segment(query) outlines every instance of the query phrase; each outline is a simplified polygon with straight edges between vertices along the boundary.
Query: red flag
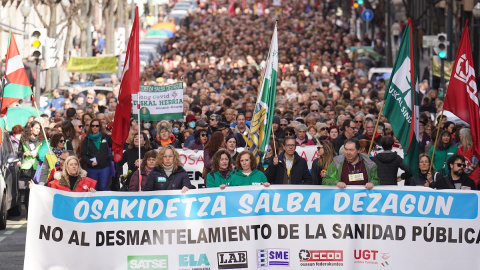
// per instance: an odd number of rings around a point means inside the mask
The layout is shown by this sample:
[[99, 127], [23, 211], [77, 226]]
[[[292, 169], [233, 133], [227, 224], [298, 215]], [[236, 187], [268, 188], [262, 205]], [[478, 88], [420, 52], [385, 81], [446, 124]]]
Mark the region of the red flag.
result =
[[112, 147], [114, 159], [117, 162], [122, 159], [123, 155], [124, 144], [128, 136], [130, 127], [130, 122], [132, 103], [132, 94], [137, 94], [139, 91], [140, 82], [139, 75], [139, 34], [138, 11], [138, 7], [136, 7], [136, 13], [129, 40], [126, 53], [126, 57], [122, 76], [122, 80], [117, 104], [112, 133], [112, 140], [113, 142]]
[[229, 2], [229, 6], [228, 11], [233, 18], [235, 15], [235, 0], [230, 0]]
[[468, 25], [468, 21], [467, 19], [460, 42], [453, 68], [447, 92], [444, 103], [443, 109], [451, 112], [470, 125], [470, 129], [472, 134], [473, 139], [474, 153], [477, 158], [480, 158], [480, 127], [479, 104], [474, 66], [470, 43]]

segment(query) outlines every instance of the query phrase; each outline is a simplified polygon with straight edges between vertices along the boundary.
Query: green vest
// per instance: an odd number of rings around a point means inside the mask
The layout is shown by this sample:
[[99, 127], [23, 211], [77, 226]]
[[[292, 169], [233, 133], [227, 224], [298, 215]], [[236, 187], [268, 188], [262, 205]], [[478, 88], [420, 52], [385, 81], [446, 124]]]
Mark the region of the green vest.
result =
[[[28, 170], [32, 168], [33, 168], [35, 171], [38, 165], [37, 158], [30, 156], [26, 157], [24, 157], [21, 164], [21, 169]], [[43, 143], [44, 142], [41, 143], [33, 150], [28, 149], [24, 142], [22, 142], [22, 145], [24, 152], [30, 152], [33, 154], [37, 154], [38, 156], [38, 152], [41, 147]]]

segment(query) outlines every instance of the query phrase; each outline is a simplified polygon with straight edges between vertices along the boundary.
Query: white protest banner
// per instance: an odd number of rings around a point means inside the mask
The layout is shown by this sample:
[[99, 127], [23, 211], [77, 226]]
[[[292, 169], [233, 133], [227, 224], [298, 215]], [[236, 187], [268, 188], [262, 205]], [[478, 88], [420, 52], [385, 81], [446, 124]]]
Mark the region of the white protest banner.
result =
[[61, 191], [41, 186], [34, 186], [31, 191], [24, 268], [28, 270], [57, 269], [189, 269], [272, 269], [281, 266], [291, 269], [342, 269], [368, 270], [373, 269], [477, 269], [480, 264], [478, 249], [480, 238], [479, 198], [477, 192], [460, 190], [438, 191], [422, 187], [407, 187], [401, 188], [379, 187], [369, 190], [358, 187], [339, 189], [335, 187], [278, 185], [267, 188], [262, 186], [228, 187], [222, 192], [219, 188], [192, 190], [183, 195], [180, 191], [74, 193]]
[[[175, 149], [178, 152], [184, 168], [189, 175], [192, 185], [196, 186], [197, 188], [201, 188], [205, 187], [205, 182], [202, 176], [203, 169], [204, 165], [203, 154], [203, 150], [199, 150], [197, 153], [192, 150]], [[302, 158], [306, 159], [309, 169], [311, 169], [312, 163], [313, 160], [318, 157], [316, 146], [306, 146], [304, 147], [297, 147], [296, 151]], [[243, 151], [243, 148], [238, 148], [237, 152]]]
[[[170, 120], [178, 120], [183, 119], [183, 82], [162, 86], [158, 86], [140, 85], [140, 106], [141, 120], [151, 121]], [[138, 119], [137, 94], [132, 94], [133, 118]]]

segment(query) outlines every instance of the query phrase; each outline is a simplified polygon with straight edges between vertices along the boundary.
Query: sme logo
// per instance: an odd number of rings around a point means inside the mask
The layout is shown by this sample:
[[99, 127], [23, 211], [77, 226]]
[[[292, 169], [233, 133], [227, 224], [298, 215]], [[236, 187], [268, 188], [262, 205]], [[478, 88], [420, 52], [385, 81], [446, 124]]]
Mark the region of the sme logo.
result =
[[248, 264], [247, 251], [234, 251], [230, 252], [217, 252], [218, 269], [229, 269], [248, 268]]
[[257, 252], [257, 268], [263, 267], [282, 266], [288, 267], [290, 264], [290, 253], [289, 249], [283, 249], [271, 248], [269, 249], [258, 249]]
[[127, 259], [128, 266], [128, 270], [135, 270], [139, 269], [144, 270], [168, 270], [168, 256], [166, 255], [142, 255], [140, 256], [128, 256]]
[[303, 262], [343, 262], [343, 250], [308, 250], [302, 249], [299, 254], [300, 261]]

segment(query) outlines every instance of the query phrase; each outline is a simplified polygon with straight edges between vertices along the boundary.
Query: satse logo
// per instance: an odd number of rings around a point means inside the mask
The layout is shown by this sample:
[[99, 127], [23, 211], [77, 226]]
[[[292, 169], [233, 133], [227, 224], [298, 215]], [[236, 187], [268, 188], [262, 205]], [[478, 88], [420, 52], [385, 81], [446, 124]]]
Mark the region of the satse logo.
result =
[[199, 267], [208, 266], [205, 268], [201, 268], [204, 269], [210, 269], [210, 264], [208, 258], [206, 254], [200, 254], [197, 258], [195, 254], [182, 254], [180, 255], [179, 256], [179, 267], [183, 267], [183, 269], [188, 269], [191, 267]]
[[289, 266], [290, 256], [289, 249], [277, 249], [272, 248], [268, 249], [258, 249], [257, 252], [257, 268], [263, 267], [280, 266]]
[[128, 265], [128, 270], [135, 269], [135, 270], [139, 269], [146, 270], [168, 270], [168, 256], [166, 255], [144, 255], [140, 256], [129, 256], [127, 257]]
[[229, 269], [244, 268], [248, 268], [248, 266], [247, 251], [234, 251], [230, 252], [218, 252], [217, 255], [218, 265], [218, 269]]

